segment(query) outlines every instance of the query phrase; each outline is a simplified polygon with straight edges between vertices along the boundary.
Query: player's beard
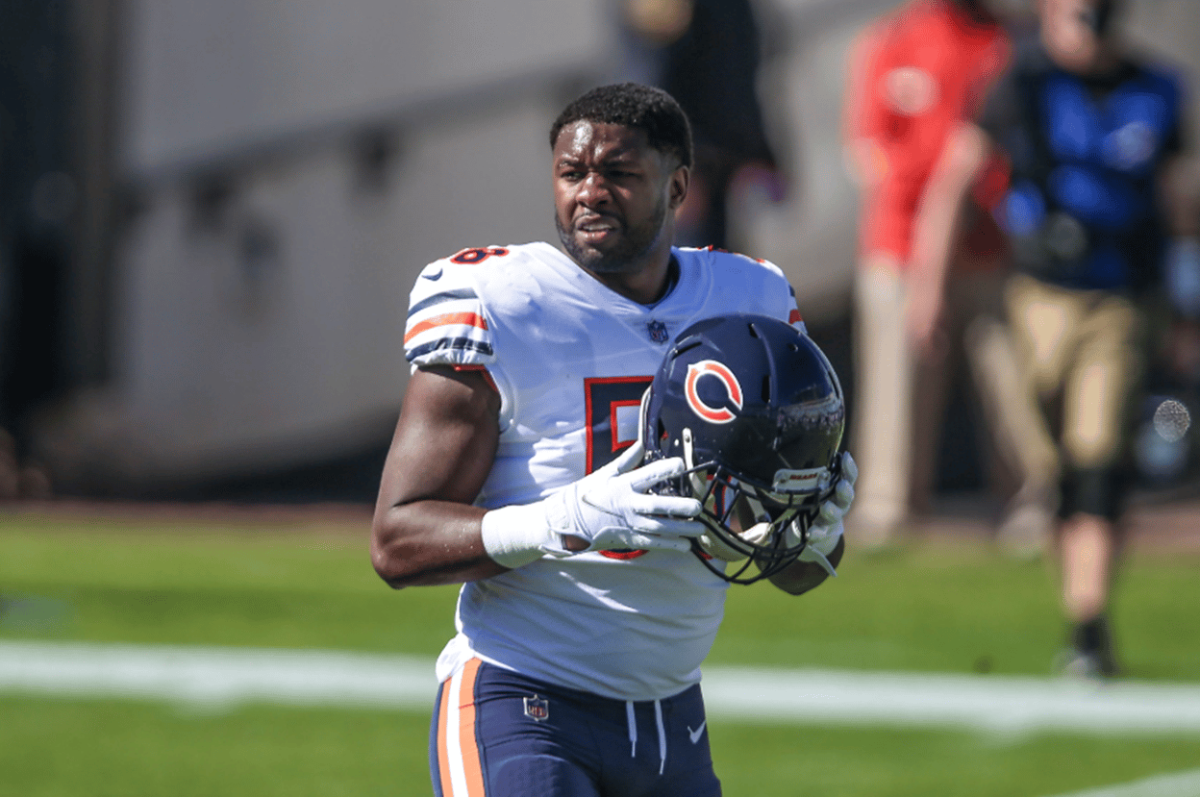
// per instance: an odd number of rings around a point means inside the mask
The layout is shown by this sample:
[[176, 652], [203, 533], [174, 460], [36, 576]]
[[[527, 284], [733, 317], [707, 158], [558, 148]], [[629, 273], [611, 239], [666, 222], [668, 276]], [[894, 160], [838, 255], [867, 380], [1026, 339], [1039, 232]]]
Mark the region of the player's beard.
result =
[[568, 254], [579, 264], [591, 272], [599, 274], [614, 274], [628, 272], [640, 268], [642, 258], [659, 243], [660, 237], [664, 232], [664, 225], [668, 210], [666, 198], [660, 196], [660, 201], [650, 219], [636, 227], [630, 228], [621, 219], [620, 240], [608, 252], [581, 245], [574, 235], [572, 229], [564, 228], [557, 212], [555, 214], [555, 224], [561, 243]]

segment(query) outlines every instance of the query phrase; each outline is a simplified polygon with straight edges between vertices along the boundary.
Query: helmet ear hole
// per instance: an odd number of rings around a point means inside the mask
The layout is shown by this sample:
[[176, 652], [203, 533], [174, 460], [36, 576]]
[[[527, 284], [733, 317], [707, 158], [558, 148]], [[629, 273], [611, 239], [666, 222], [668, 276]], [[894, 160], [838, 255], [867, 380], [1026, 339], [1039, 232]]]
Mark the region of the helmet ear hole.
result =
[[771, 401], [771, 378], [769, 374], [764, 374], [762, 381], [762, 400], [765, 405]]

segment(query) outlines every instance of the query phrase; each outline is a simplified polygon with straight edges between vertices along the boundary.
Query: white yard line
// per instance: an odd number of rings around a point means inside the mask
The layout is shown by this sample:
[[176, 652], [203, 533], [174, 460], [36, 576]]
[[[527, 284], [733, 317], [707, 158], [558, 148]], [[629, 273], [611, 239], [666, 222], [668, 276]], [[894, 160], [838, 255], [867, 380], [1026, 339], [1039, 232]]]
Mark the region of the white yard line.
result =
[[1200, 770], [1190, 770], [1183, 772], [1156, 776], [1134, 782], [1059, 795], [1055, 797], [1200, 797]]
[[[1124, 681], [1101, 685], [1042, 678], [716, 667], [704, 670], [705, 699], [711, 716], [755, 723], [881, 724], [917, 727], [963, 727], [1006, 732], [1057, 730], [1094, 734], [1173, 733], [1200, 734], [1200, 685]], [[432, 660], [349, 652], [0, 641], [0, 693], [177, 700], [216, 706], [245, 702], [340, 706], [431, 711], [436, 687]]]
[[1037, 730], [1056, 729], [1097, 734], [1176, 733], [1200, 733], [1200, 685], [1122, 681], [1103, 684], [1055, 678], [873, 672], [705, 668], [704, 695], [713, 712], [784, 722], [799, 719], [813, 722], [975, 727], [985, 730], [1016, 733]]
[[328, 651], [30, 642], [0, 642], [0, 691], [55, 695], [165, 699], [207, 704], [224, 704], [250, 701], [289, 704], [321, 704], [360, 707], [432, 709], [436, 685], [432, 660]]

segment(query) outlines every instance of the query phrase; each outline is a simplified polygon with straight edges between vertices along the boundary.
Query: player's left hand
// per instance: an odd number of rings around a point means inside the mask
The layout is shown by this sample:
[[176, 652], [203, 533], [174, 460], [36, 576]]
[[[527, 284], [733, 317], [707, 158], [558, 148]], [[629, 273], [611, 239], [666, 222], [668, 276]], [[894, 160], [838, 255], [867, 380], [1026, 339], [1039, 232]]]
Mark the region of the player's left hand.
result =
[[[843, 537], [844, 527], [843, 519], [852, 504], [855, 494], [854, 485], [858, 476], [857, 466], [849, 452], [842, 453], [840, 478], [831, 497], [823, 503], [818, 514], [809, 527], [806, 546], [799, 556], [797, 561], [818, 563], [828, 574], [836, 577], [837, 573], [828, 558]], [[799, 544], [801, 532], [794, 523], [789, 529], [788, 545]]]

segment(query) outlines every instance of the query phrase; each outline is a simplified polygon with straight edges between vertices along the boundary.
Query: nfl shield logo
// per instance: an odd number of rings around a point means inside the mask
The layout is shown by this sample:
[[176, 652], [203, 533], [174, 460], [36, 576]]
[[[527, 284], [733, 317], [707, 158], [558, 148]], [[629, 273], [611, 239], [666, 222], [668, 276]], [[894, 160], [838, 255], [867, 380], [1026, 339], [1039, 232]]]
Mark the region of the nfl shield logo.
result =
[[668, 339], [668, 334], [666, 325], [662, 322], [652, 320], [647, 323], [648, 332], [651, 340], [656, 343], [665, 343]]
[[549, 713], [549, 709], [548, 700], [535, 696], [524, 698], [524, 712], [526, 716], [540, 722], [548, 719]]

